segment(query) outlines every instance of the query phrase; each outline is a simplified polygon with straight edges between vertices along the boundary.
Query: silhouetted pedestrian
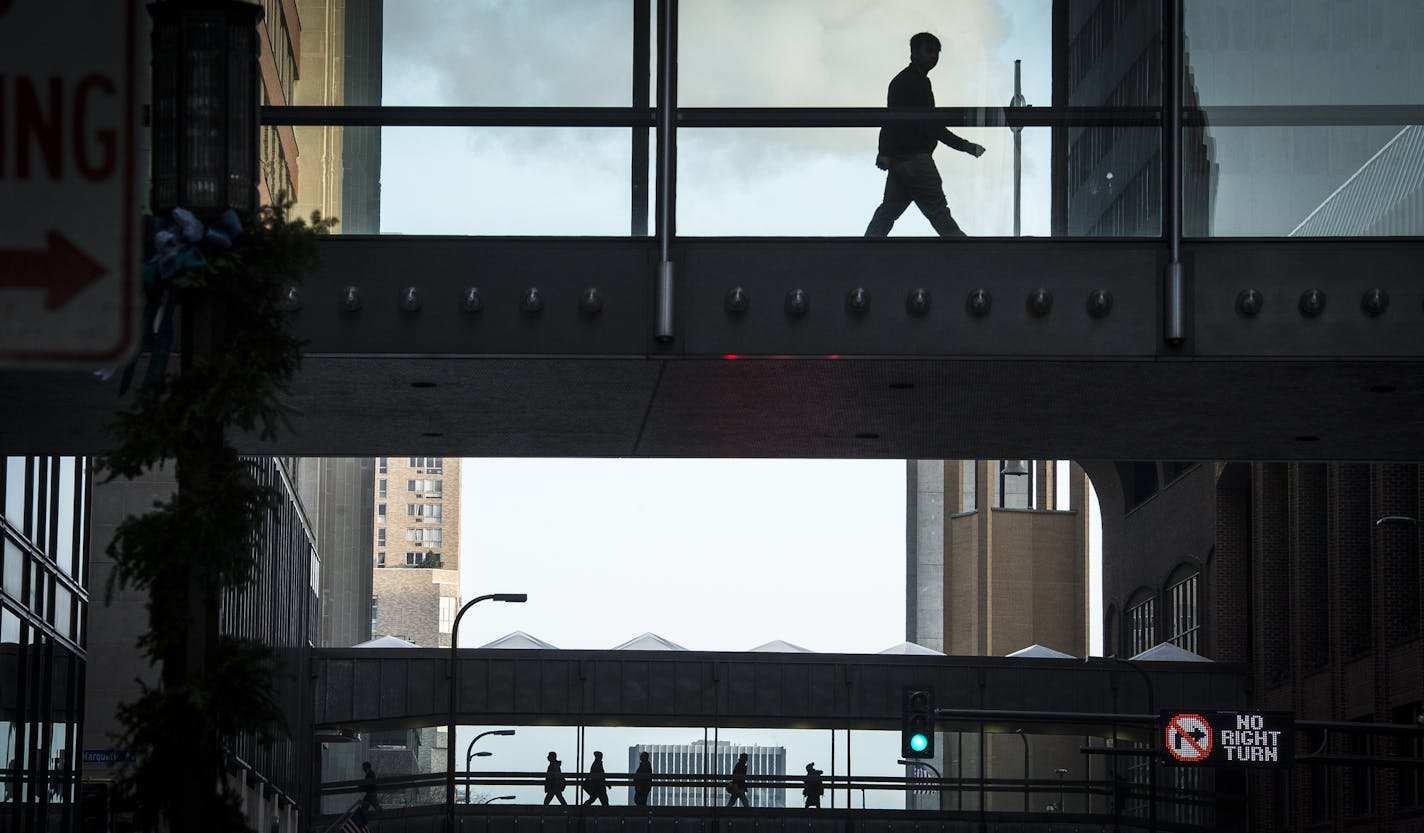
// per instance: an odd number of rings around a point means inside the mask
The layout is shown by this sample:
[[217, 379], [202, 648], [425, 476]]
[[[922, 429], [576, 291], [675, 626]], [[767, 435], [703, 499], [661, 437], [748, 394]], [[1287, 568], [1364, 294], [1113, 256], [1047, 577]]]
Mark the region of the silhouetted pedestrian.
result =
[[634, 791], [634, 803], [638, 806], [647, 806], [652, 786], [653, 776], [649, 753], [643, 750], [639, 757], [639, 764], [633, 777]]
[[[942, 179], [931, 156], [940, 141], [957, 150], [979, 157], [986, 151], [984, 147], [964, 139], [944, 127], [925, 124], [886, 125], [880, 131], [876, 166], [887, 173], [882, 202], [874, 213], [865, 233], [866, 237], [884, 237], [913, 201], [941, 237], [965, 235], [952, 216], [944, 192]], [[890, 108], [932, 108], [936, 105], [927, 73], [937, 65], [941, 48], [940, 40], [931, 33], [921, 31], [910, 39], [911, 63], [893, 78], [888, 87], [887, 103]]]
[[747, 753], [741, 753], [733, 769], [731, 781], [726, 789], [730, 795], [727, 805], [729, 808], [739, 801], [742, 805], [747, 807], [751, 806], [747, 794], [747, 780], [748, 758]]
[[565, 786], [565, 779], [561, 769], [561, 764], [555, 752], [550, 751], [547, 756], [549, 764], [546, 770], [546, 776], [544, 782], [545, 798], [543, 804], [548, 806], [555, 797], [561, 805], [568, 806], [563, 794]]
[[815, 767], [813, 762], [806, 764], [806, 775], [804, 779], [803, 794], [805, 798], [805, 808], [821, 807], [821, 797], [824, 791], [822, 776], [823, 772]]
[[609, 806], [609, 799], [607, 793], [607, 783], [602, 759], [603, 755], [601, 751], [594, 751], [594, 760], [590, 767], [584, 782], [584, 788], [588, 795], [588, 797], [583, 806], [591, 805], [597, 800], [604, 806]]
[[376, 790], [377, 779], [376, 774], [370, 761], [362, 762], [363, 776], [362, 780], [363, 794], [361, 806], [361, 810], [382, 810]]

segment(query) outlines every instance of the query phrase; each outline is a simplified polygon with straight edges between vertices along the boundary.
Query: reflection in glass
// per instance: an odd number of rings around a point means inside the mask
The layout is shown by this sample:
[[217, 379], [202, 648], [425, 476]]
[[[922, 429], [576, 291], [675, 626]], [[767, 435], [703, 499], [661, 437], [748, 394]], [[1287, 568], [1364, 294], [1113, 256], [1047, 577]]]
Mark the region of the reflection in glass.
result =
[[381, 226], [382, 233], [484, 235], [627, 235], [629, 227], [631, 137], [627, 129], [521, 128], [384, 128], [382, 141]]
[[1104, 237], [1155, 237], [1161, 234], [1162, 174], [1161, 132], [1154, 128], [1086, 127], [1068, 129], [1066, 152], [1062, 160], [1061, 192], [1063, 227], [1058, 233], [1069, 236]]
[[[1207, 127], [1221, 171], [1211, 211], [1210, 233], [1215, 236], [1391, 236], [1424, 234], [1424, 129], [1419, 126], [1346, 126]], [[1188, 191], [1188, 214], [1201, 211], [1200, 197]]]
[[1417, 81], [1424, 73], [1424, 4], [1408, 0], [1363, 3], [1334, 0], [1266, 0], [1244, 3], [1234, 0], [1185, 0], [1186, 53], [1204, 106], [1370, 104], [1424, 104], [1424, 90]]

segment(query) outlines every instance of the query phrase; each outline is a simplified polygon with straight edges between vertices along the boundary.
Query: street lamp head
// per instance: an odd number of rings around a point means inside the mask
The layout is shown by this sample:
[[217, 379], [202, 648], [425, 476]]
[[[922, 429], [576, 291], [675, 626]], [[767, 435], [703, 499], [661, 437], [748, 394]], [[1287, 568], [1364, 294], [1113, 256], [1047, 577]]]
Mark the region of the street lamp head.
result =
[[526, 602], [528, 597], [527, 593], [515, 593], [511, 594], [507, 593], [505, 594], [493, 594], [491, 598], [495, 601], [501, 602], [520, 603]]
[[516, 730], [510, 729], [505, 729], [501, 730], [495, 730], [490, 734], [501, 736], [511, 736], [516, 734]]
[[489, 757], [493, 755], [493, 753], [489, 751], [483, 751], [474, 752], [473, 755], [475, 757]]

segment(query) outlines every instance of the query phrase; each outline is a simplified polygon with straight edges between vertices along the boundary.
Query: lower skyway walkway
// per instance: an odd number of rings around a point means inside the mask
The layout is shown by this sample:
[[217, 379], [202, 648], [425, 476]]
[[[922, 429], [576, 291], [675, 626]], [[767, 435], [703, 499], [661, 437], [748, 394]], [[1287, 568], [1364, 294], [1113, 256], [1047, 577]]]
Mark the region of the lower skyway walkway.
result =
[[[745, 808], [619, 807], [503, 807], [495, 805], [457, 808], [456, 833], [1020, 833], [1106, 833], [1150, 830], [1148, 819], [1087, 814], [1027, 814], [996, 812], [863, 810], [859, 809]], [[369, 816], [370, 833], [445, 833], [444, 808], [428, 807]], [[1158, 831], [1200, 831], [1204, 827], [1158, 820]], [[324, 831], [337, 820], [336, 816], [315, 822], [314, 831]]]

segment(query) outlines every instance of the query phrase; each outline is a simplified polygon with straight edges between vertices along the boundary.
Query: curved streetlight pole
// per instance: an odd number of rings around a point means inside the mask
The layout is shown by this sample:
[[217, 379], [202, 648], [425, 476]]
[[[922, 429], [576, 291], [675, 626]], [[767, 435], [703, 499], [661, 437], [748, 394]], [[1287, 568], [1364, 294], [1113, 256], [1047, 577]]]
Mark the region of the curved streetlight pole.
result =
[[1030, 752], [1028, 739], [1022, 728], [1018, 728], [1014, 731], [1020, 738], [1023, 744], [1023, 778], [1024, 784], [1023, 811], [1026, 813], [1030, 811], [1030, 802], [1029, 798], [1030, 788]]
[[447, 669], [448, 687], [447, 758], [446, 787], [446, 833], [455, 833], [455, 784], [456, 680], [456, 659], [458, 646], [459, 626], [464, 615], [473, 605], [486, 600], [514, 603], [523, 603], [527, 601], [527, 594], [521, 593], [514, 594], [503, 593], [478, 596], [463, 605], [456, 615], [451, 632], [451, 643]]
[[939, 770], [934, 765], [922, 760], [914, 760], [898, 759], [897, 764], [908, 766], [923, 766], [934, 772], [938, 782], [935, 793], [937, 798], [936, 805], [943, 789], [943, 777]]
[[485, 804], [489, 804], [495, 801], [504, 800], [513, 800], [517, 797], [513, 795], [506, 795], [502, 796], [495, 796], [480, 803]]
[[476, 756], [489, 756], [493, 753], [486, 752], [474, 753], [473, 748], [476, 742], [481, 738], [488, 735], [505, 736], [515, 735], [516, 731], [512, 729], [484, 731], [473, 738], [468, 745], [465, 760], [466, 785], [465, 796], [465, 803], [468, 804], [470, 799], [470, 791], [469, 778], [472, 758]]
[[[1157, 772], [1159, 764], [1156, 754], [1149, 754], [1148, 758], [1149, 790], [1149, 833], [1157, 833], [1158, 829], [1157, 814], [1157, 796], [1158, 776]], [[1157, 715], [1155, 687], [1150, 676], [1139, 664], [1129, 659], [1115, 656], [1111, 656], [1106, 659], [1126, 665], [1142, 677], [1145, 683], [1148, 700], [1148, 714]], [[1149, 748], [1155, 749], [1157, 738], [1153, 737]]]

